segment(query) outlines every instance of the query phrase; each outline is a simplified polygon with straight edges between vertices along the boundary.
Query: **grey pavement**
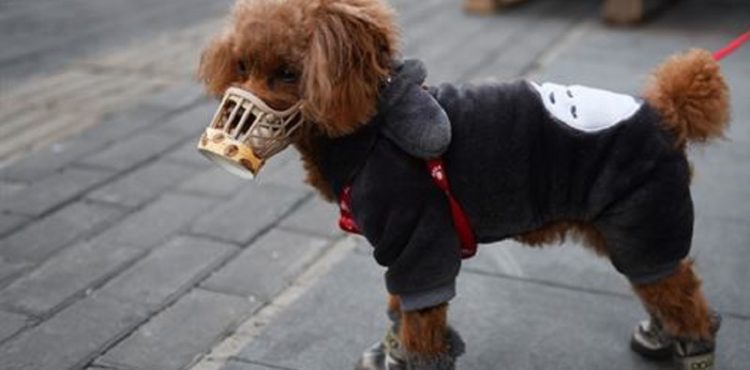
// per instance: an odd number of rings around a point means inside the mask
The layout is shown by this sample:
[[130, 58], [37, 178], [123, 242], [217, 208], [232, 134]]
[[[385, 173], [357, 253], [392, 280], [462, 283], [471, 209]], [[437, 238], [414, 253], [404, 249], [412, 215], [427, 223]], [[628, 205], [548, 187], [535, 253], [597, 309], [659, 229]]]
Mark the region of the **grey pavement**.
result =
[[[192, 79], [199, 48], [220, 26], [220, 15], [230, 1], [99, 2], [87, 0], [25, 2], [13, 0], [0, 3], [0, 39], [5, 47], [0, 52], [0, 248], [0, 369], [193, 370], [326, 370], [351, 368], [360, 351], [380, 338], [386, 327], [383, 269], [375, 263], [364, 240], [348, 237], [336, 228], [337, 211], [305, 186], [297, 153], [290, 149], [272, 160], [253, 184], [230, 176], [203, 159], [193, 148], [215, 105]], [[665, 56], [689, 47], [717, 48], [749, 27], [750, 4], [736, 0], [684, 0], [642, 27], [619, 29], [600, 24], [595, 1], [531, 0], [528, 4], [491, 17], [467, 16], [460, 11], [458, 0], [394, 0], [404, 34], [404, 56], [422, 58], [430, 71], [429, 83], [504, 80], [526, 77], [541, 81], [584, 84], [637, 94], [649, 70]], [[631, 328], [644, 314], [624, 279], [606, 262], [572, 242], [537, 250], [506, 242], [481, 247], [478, 256], [464, 264], [449, 318], [468, 344], [459, 369], [666, 369], [666, 365], [645, 362], [627, 349]], [[722, 63], [733, 94], [733, 122], [726, 141], [690, 152], [696, 171], [693, 188], [697, 216], [693, 251], [708, 297], [725, 318], [718, 351], [719, 369], [747, 369], [750, 365], [750, 216], [750, 64], [750, 46]], [[44, 129], [14, 132], [35, 119]], [[108, 98], [79, 109], [77, 105], [99, 94]], [[41, 102], [27, 99], [43, 90]]]

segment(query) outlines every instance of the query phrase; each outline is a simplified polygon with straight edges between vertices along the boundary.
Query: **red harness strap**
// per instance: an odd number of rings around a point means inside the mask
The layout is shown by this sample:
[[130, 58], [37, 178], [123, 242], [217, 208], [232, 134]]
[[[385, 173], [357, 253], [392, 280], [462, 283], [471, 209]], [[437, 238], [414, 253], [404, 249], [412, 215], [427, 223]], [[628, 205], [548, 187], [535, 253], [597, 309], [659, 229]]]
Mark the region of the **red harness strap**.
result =
[[[465, 259], [472, 257], [477, 253], [477, 246], [476, 239], [470, 224], [468, 218], [459, 203], [451, 193], [450, 188], [442, 159], [435, 159], [426, 162], [427, 168], [434, 182], [447, 196], [449, 203], [454, 226], [460, 242], [460, 247], [461, 257]], [[341, 193], [339, 202], [340, 212], [339, 226], [343, 230], [350, 233], [361, 234], [361, 230], [353, 219], [351, 211], [351, 185], [347, 185]]]

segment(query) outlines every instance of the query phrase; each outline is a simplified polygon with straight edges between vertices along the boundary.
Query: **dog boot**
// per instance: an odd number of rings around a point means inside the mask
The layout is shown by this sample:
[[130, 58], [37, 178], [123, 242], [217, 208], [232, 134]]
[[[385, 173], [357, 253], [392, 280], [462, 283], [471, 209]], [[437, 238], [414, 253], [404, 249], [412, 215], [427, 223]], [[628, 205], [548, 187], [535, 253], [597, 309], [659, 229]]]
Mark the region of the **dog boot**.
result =
[[446, 353], [428, 357], [411, 354], [402, 347], [396, 333], [393, 329], [389, 330], [383, 341], [374, 345], [363, 353], [355, 369], [358, 370], [454, 370], [457, 357], [464, 353], [464, 344], [457, 332], [450, 328], [447, 334], [448, 350]]
[[714, 358], [715, 340], [676, 340], [674, 347], [674, 356], [676, 365], [679, 370], [714, 370]]
[[721, 317], [717, 312], [712, 312], [710, 317], [711, 321], [711, 330], [714, 338], [706, 340], [687, 340], [675, 339], [673, 349], [675, 362], [680, 370], [715, 370], [714, 362], [715, 358], [714, 356], [717, 333], [721, 325]]
[[[650, 319], [638, 324], [631, 339], [631, 348], [640, 355], [653, 360], [665, 360], [672, 357], [680, 369], [691, 370], [700, 369], [713, 370], [715, 340], [680, 340], [669, 335], [664, 329], [660, 321], [652, 315]], [[710, 318], [712, 335], [715, 337], [721, 325], [721, 316], [713, 311]]]
[[357, 370], [407, 370], [407, 366], [400, 348], [399, 342], [393, 327], [387, 333], [383, 341], [377, 343], [368, 349], [361, 355], [360, 359], [355, 368]]
[[401, 358], [395, 358], [396, 352], [398, 352], [393, 349], [398, 347], [398, 341], [396, 333], [398, 332], [399, 328], [401, 313], [396, 310], [388, 310], [386, 313], [391, 323], [391, 327], [387, 332], [385, 337], [382, 341], [375, 344], [363, 352], [355, 368], [357, 370], [406, 370], [405, 363]]
[[640, 322], [637, 326], [631, 338], [631, 349], [642, 356], [654, 360], [665, 360], [671, 358], [673, 351], [672, 349], [674, 342], [671, 336], [665, 332], [660, 321], [652, 315], [650, 319]]

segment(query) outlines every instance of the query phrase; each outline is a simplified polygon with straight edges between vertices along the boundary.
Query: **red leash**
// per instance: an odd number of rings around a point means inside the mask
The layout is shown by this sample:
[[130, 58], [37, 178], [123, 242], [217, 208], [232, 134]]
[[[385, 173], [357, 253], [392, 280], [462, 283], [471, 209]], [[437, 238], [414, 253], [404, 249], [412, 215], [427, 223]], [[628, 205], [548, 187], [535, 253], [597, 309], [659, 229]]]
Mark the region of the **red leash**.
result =
[[714, 59], [718, 61], [722, 60], [727, 56], [733, 53], [737, 50], [746, 42], [750, 40], [750, 30], [749, 30], [731, 42], [721, 49], [717, 51], [713, 54]]

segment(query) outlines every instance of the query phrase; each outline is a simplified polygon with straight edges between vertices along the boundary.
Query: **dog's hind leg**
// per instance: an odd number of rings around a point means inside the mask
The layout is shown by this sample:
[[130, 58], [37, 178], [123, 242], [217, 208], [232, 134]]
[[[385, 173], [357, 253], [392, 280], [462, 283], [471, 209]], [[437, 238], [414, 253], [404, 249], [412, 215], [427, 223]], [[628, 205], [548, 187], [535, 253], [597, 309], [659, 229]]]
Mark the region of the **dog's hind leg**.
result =
[[720, 316], [711, 312], [700, 287], [700, 281], [695, 272], [691, 261], [684, 260], [673, 274], [656, 282], [645, 284], [633, 284], [634, 289], [651, 315], [651, 320], [641, 323], [636, 329], [632, 343], [633, 349], [648, 357], [660, 357], [671, 354], [684, 368], [712, 369], [716, 334], [720, 324]]

